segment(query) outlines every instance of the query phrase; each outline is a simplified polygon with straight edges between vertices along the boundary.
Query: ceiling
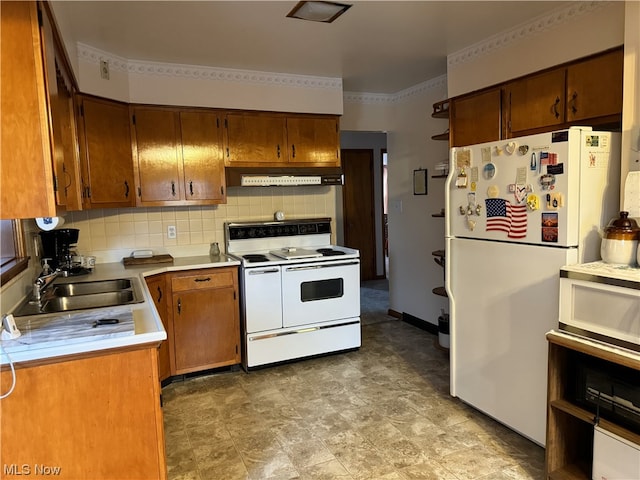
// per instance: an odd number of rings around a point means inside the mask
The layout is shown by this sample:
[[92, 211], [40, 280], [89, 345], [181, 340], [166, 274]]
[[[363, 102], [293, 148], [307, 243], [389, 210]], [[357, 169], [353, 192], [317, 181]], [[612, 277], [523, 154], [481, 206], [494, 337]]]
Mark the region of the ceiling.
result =
[[391, 94], [445, 74], [447, 55], [566, 6], [567, 1], [349, 1], [353, 6], [332, 24], [304, 21], [285, 17], [298, 1], [57, 1], [51, 2], [66, 43], [79, 42], [129, 60], [184, 64], [279, 73], [343, 78], [343, 91]]

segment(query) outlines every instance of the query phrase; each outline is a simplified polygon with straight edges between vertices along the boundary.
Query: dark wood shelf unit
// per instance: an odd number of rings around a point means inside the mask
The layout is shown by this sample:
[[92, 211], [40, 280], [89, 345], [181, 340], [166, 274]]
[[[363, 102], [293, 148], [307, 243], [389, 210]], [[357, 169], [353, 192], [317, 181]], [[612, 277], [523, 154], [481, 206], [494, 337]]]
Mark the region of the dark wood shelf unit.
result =
[[449, 176], [445, 174], [440, 174], [442, 175], [432, 175], [431, 178], [446, 178]]
[[436, 250], [432, 252], [432, 255], [436, 257], [440, 257], [444, 258], [445, 256], [445, 250]]
[[433, 112], [431, 116], [434, 118], [444, 119], [449, 118], [449, 99], [439, 102], [433, 104]]
[[445, 214], [440, 212], [438, 213], [433, 214], [430, 216], [435, 217], [441, 218], [445, 217]]
[[444, 286], [441, 286], [434, 288], [432, 291], [433, 294], [444, 297], [448, 297], [446, 290]]
[[449, 140], [449, 132], [447, 129], [447, 131], [440, 134], [433, 135], [431, 138], [433, 140]]

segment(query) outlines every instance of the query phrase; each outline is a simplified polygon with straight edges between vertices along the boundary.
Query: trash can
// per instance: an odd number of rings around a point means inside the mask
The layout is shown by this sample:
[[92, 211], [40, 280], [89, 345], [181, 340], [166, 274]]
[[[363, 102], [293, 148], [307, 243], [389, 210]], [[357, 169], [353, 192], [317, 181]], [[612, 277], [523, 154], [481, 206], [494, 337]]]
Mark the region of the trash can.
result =
[[450, 347], [450, 340], [449, 319], [449, 315], [443, 311], [442, 312], [438, 319], [438, 335], [439, 345], [444, 348], [449, 349]]

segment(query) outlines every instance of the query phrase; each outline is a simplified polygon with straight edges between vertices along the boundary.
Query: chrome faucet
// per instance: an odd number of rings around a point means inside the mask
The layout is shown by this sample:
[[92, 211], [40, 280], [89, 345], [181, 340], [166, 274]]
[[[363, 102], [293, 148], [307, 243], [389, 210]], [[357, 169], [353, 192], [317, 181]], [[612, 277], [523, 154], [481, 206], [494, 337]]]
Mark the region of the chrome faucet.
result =
[[33, 287], [33, 303], [38, 303], [41, 301], [43, 292], [55, 279], [61, 272], [59, 269], [57, 269], [51, 273], [45, 273], [45, 270], [38, 276], [34, 282]]

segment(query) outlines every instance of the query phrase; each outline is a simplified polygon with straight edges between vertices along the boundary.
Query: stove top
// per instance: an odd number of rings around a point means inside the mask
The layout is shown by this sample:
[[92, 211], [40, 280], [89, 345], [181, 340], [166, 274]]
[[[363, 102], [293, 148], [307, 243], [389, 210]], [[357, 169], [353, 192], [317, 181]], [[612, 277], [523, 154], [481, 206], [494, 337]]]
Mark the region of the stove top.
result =
[[289, 263], [316, 262], [338, 259], [334, 257], [349, 258], [360, 258], [357, 250], [346, 247], [331, 245], [331, 219], [327, 218], [261, 222], [230, 222], [225, 224], [226, 242], [226, 249], [227, 253], [240, 260], [243, 266], [252, 267], [272, 265], [280, 265]]

